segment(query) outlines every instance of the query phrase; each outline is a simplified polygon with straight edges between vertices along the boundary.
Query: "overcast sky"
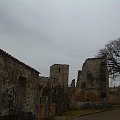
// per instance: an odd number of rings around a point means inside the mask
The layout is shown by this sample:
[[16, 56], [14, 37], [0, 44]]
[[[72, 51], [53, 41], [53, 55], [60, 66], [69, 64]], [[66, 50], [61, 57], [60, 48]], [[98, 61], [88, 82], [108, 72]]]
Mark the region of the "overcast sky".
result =
[[85, 60], [90, 57], [94, 57], [101, 47], [102, 49], [108, 41], [113, 40], [120, 37], [120, 0], [0, 0], [0, 48], [32, 67], [41, 72], [43, 76], [49, 76], [49, 68], [52, 64], [56, 63], [65, 64], [70, 64], [70, 82], [73, 78], [77, 79], [77, 71], [82, 68], [82, 65]]

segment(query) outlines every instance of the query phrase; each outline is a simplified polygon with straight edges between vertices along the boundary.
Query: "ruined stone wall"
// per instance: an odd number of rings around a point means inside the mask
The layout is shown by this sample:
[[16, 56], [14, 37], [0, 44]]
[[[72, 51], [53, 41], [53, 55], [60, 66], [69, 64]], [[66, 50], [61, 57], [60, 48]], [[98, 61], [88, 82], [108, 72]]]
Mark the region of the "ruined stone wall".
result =
[[100, 62], [102, 61], [98, 60], [89, 60], [88, 62], [88, 60], [84, 63], [82, 71], [82, 82], [86, 82], [86, 88], [94, 88], [99, 87], [99, 79], [100, 69], [99, 71], [100, 67]]
[[71, 82], [71, 88], [73, 88], [74, 90], [75, 86], [75, 80], [74, 78]]
[[67, 92], [68, 87], [68, 83], [69, 71], [69, 65], [57, 64], [55, 64], [51, 66], [50, 69], [50, 78], [54, 78], [54, 79], [58, 80], [58, 82], [64, 90], [65, 91]]
[[3, 51], [0, 50], [0, 107], [0, 116], [1, 116], [17, 113], [21, 111], [27, 112], [31, 112], [34, 114], [38, 113], [37, 112], [37, 105], [39, 101], [39, 97], [38, 84], [37, 84], [39, 77], [39, 72], [28, 66], [16, 59], [11, 56]]
[[[106, 59], [98, 58], [89, 58], [91, 59], [87, 59], [83, 65], [82, 69], [82, 73], [80, 70], [78, 73], [78, 77], [76, 91], [84, 91], [86, 92], [84, 94], [82, 92], [79, 94], [83, 94], [82, 96], [84, 97], [85, 95], [85, 100], [82, 100], [79, 96], [77, 99], [78, 102], [79, 97], [80, 99], [79, 101], [85, 102], [88, 101], [94, 102], [97, 101], [95, 102], [101, 101], [99, 102], [104, 102], [108, 101], [108, 92], [109, 88], [108, 90], [109, 85], [108, 72], [107, 68]], [[86, 96], [87, 92], [88, 94], [90, 90], [91, 95], [90, 96], [88, 95]], [[92, 99], [95, 98], [97, 99]]]
[[109, 96], [109, 103], [112, 104], [116, 105], [120, 105], [120, 94], [114, 94], [110, 93]]
[[[100, 88], [101, 83], [100, 85], [100, 83], [101, 79], [105, 79], [105, 82], [107, 82], [106, 84], [108, 85], [108, 79], [107, 66], [105, 64], [106, 64], [105, 61], [106, 63], [105, 59], [100, 59], [95, 58], [91, 59], [87, 59], [83, 65], [82, 71], [82, 75], [79, 80], [79, 84], [78, 87], [79, 85], [81, 89], [82, 87], [82, 83], [86, 83], [85, 88]], [[103, 62], [104, 64], [103, 69], [105, 70], [103, 71], [101, 71], [101, 68]], [[102, 74], [100, 73], [105, 72]], [[103, 78], [101, 77], [102, 75], [103, 77]]]
[[55, 98], [55, 94], [56, 90], [55, 89], [58, 84], [57, 84], [55, 80], [49, 77], [45, 77], [41, 76], [39, 79], [39, 86], [41, 90], [40, 91], [40, 101], [39, 112], [38, 116], [39, 120], [48, 119], [53, 119], [56, 113], [56, 107]]
[[76, 86], [78, 88], [80, 88], [81, 84], [82, 76], [82, 71], [80, 70], [78, 70], [78, 73]]

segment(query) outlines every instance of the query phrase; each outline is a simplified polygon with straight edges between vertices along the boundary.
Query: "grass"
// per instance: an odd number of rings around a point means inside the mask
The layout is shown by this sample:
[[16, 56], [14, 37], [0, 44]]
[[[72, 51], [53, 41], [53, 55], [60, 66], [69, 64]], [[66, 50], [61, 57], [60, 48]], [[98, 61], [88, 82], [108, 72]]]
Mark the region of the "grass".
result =
[[70, 117], [74, 117], [80, 115], [91, 113], [102, 111], [104, 109], [98, 109], [100, 110], [96, 109], [82, 109], [80, 110], [72, 110], [65, 113], [65, 116]]
[[120, 108], [120, 105], [113, 105], [109, 108], [101, 108], [97, 109], [96, 107], [96, 109], [94, 108], [90, 109], [92, 108], [87, 109], [73, 110], [71, 110], [65, 113], [65, 116], [71, 118], [82, 115], [92, 113], [98, 112], [106, 110], [108, 110], [116, 108]]

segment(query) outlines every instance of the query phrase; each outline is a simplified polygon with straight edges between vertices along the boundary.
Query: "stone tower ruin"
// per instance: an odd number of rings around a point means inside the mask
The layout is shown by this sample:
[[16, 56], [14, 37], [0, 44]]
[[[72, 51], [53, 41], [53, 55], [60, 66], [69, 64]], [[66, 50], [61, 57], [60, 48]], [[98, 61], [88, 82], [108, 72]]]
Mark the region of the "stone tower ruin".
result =
[[63, 64], [55, 64], [51, 66], [50, 69], [50, 78], [57, 80], [57, 81], [62, 88], [63, 88], [64, 92], [66, 92], [68, 88], [68, 84], [69, 70], [69, 65]]

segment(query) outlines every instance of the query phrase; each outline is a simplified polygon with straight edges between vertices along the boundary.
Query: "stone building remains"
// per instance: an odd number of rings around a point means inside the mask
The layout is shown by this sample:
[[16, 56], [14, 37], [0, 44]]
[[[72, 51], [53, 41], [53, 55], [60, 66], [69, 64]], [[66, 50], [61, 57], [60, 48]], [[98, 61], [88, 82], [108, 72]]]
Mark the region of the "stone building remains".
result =
[[57, 80], [60, 86], [63, 88], [64, 92], [67, 92], [68, 87], [68, 83], [69, 71], [69, 65], [63, 64], [55, 64], [51, 66], [50, 69], [50, 78]]
[[[1, 115], [0, 119], [10, 120], [14, 120], [15, 117], [13, 116], [17, 116], [21, 117], [18, 115], [22, 114], [21, 118], [21, 120], [24, 115], [24, 118], [28, 116], [27, 115], [35, 118], [37, 114], [37, 108], [39, 104], [39, 89], [38, 87], [39, 73], [38, 71], [25, 64], [7, 53], [0, 49], [0, 117]], [[24, 114], [21, 113], [25, 112], [24, 113]]]
[[70, 106], [71, 108], [75, 107], [79, 108], [86, 105], [94, 105], [94, 106], [103, 104], [114, 103], [119, 103], [118, 98], [120, 99], [120, 96], [117, 94], [120, 94], [119, 90], [120, 86], [117, 90], [118, 92], [115, 94], [113, 94], [113, 90], [109, 95], [109, 78], [107, 66], [107, 62], [105, 58], [90, 58], [85, 61], [81, 70], [78, 71], [78, 74], [76, 86], [75, 85], [75, 79], [73, 79], [71, 83], [71, 87], [68, 87], [69, 71], [69, 65], [65, 64], [55, 64], [51, 66], [50, 67], [50, 73], [49, 77], [39, 76], [39, 72], [33, 68], [27, 65], [0, 49], [0, 120], [41, 120], [54, 119], [55, 114], [56, 115], [60, 115], [64, 113]]
[[4, 51], [0, 49], [0, 120], [17, 120], [15, 119], [24, 120], [38, 120], [49, 119], [53, 119], [56, 114], [60, 115], [61, 114], [66, 110], [67, 110], [67, 103], [68, 105], [67, 97], [68, 81], [69, 69], [69, 65], [61, 64], [55, 64], [50, 67], [50, 77], [45, 77], [39, 76], [40, 73], [36, 70], [20, 61], [7, 53]]
[[78, 77], [77, 82], [76, 89], [72, 97], [72, 102], [78, 103], [78, 106], [81, 105], [88, 103], [97, 103], [95, 104], [103, 103], [107, 103], [108, 101], [109, 86], [109, 82], [107, 66], [106, 59], [102, 58], [91, 58], [87, 59], [83, 65], [82, 70], [83, 71], [79, 70], [78, 73]]
[[39, 80], [39, 85], [41, 89], [40, 96], [40, 106], [39, 110], [40, 115], [39, 115], [41, 119], [46, 118], [54, 118], [55, 115], [60, 115], [65, 111], [67, 110], [67, 106], [68, 102], [67, 97], [67, 91], [66, 91], [68, 88], [68, 81], [69, 69], [69, 65], [59, 64], [55, 64], [50, 67], [50, 77], [40, 77]]

